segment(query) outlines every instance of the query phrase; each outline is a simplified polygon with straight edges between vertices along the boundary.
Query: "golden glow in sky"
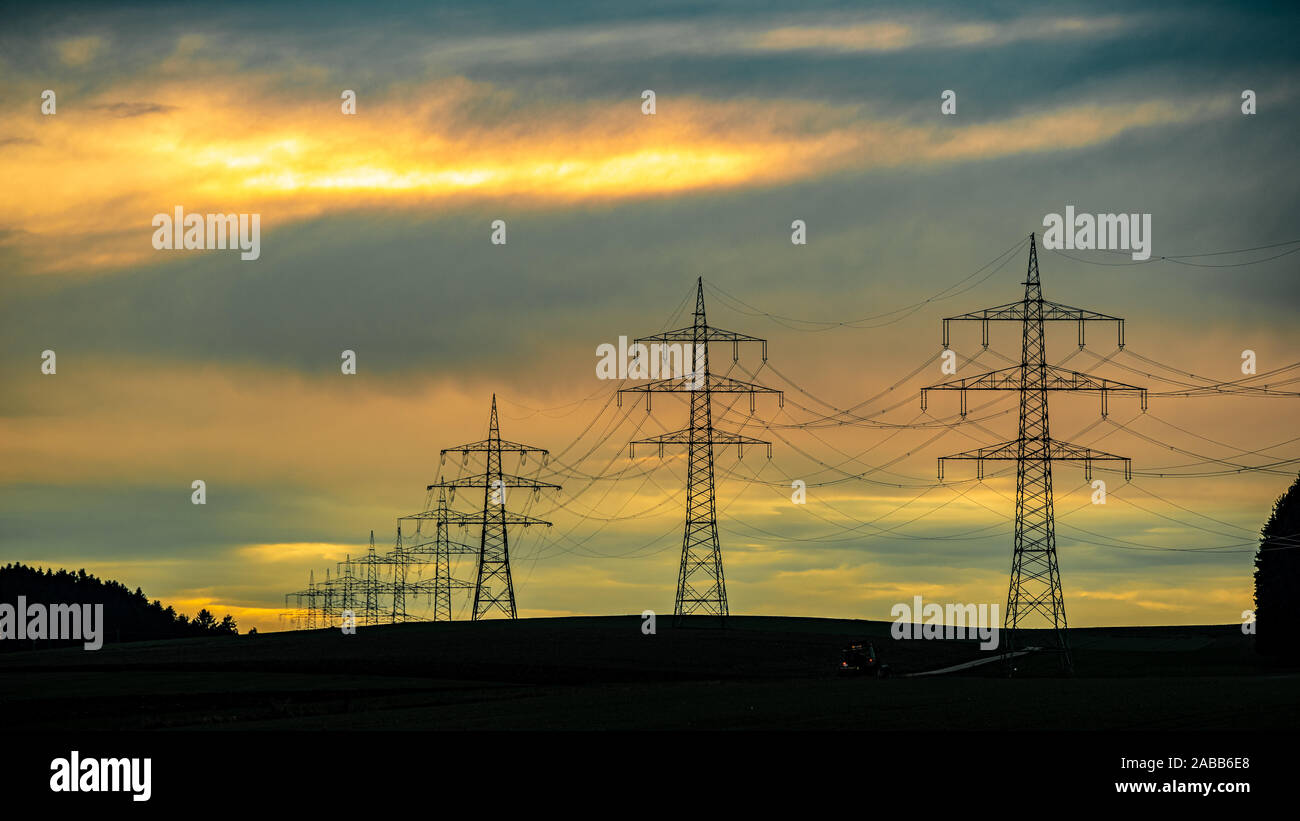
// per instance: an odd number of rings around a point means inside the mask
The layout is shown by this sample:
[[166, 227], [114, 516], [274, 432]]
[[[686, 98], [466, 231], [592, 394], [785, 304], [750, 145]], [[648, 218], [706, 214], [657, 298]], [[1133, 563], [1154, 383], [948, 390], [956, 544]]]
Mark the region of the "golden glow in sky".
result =
[[[237, 88], [135, 81], [90, 100], [63, 100], [57, 116], [21, 120], [12, 145], [0, 157], [9, 193], [0, 203], [0, 221], [20, 229], [34, 270], [89, 271], [158, 259], [149, 243], [151, 217], [181, 204], [190, 213], [261, 213], [264, 231], [332, 211], [366, 208], [425, 208], [473, 199], [502, 198], [539, 208], [574, 202], [647, 198], [718, 189], [777, 185], [839, 172], [984, 160], [1010, 155], [1078, 148], [1103, 142], [1127, 131], [1187, 122], [1213, 113], [1208, 103], [1164, 101], [1073, 107], [952, 129], [850, 107], [783, 99], [712, 100], [677, 96], [646, 116], [635, 101], [522, 102], [488, 85], [456, 79], [411, 89], [400, 102], [359, 99], [357, 115], [343, 115], [339, 99], [280, 99], [251, 77]], [[465, 113], [493, 103], [513, 105], [511, 115], [480, 123]], [[123, 98], [150, 103], [113, 103]]]

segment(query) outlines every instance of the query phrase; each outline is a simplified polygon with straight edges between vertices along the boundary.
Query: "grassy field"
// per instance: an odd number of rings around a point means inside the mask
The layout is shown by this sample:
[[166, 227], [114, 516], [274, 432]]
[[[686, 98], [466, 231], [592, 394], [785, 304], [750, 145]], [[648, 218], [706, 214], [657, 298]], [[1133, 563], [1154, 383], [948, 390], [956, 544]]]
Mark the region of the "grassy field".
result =
[[[636, 616], [364, 626], [352, 636], [337, 629], [112, 645], [94, 653], [73, 649], [0, 654], [0, 707], [10, 730], [161, 729], [744, 729], [1294, 729], [1300, 726], [1300, 670], [1261, 664], [1237, 625], [1072, 630], [1076, 675], [1064, 678], [1054, 657], [1028, 657], [1010, 679], [999, 663], [941, 676], [906, 677], [982, 657], [974, 641], [892, 641], [887, 622], [733, 616], [725, 629], [709, 626], [674, 627], [662, 618], [656, 635], [643, 635]], [[869, 636], [897, 675], [887, 680], [837, 678], [834, 668], [845, 640]]]

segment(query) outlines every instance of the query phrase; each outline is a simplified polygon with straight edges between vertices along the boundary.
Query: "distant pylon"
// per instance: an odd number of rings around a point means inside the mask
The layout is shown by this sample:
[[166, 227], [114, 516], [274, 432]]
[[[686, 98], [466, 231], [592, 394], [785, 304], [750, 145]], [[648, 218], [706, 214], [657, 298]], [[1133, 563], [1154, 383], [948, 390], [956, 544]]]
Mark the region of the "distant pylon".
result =
[[319, 606], [319, 597], [314, 576], [314, 570], [309, 571], [308, 597], [307, 624], [308, 629], [315, 629], [317, 625], [317, 618]]
[[331, 619], [335, 612], [336, 599], [335, 592], [335, 583], [331, 580], [330, 569], [327, 567], [325, 571], [325, 580], [320, 592], [322, 603], [321, 611], [322, 621], [321, 627], [327, 627], [331, 625]]
[[440, 488], [438, 503], [434, 550], [435, 556], [433, 604], [433, 621], [452, 620], [451, 590], [453, 581], [451, 574], [451, 551], [449, 533], [448, 512], [445, 489]]
[[293, 600], [292, 609], [289, 614], [289, 619], [296, 629], [313, 629], [316, 625], [316, 618], [318, 593], [314, 578], [314, 569], [309, 574], [309, 584], [305, 589], [290, 593], [285, 596], [286, 607]]
[[1040, 284], [1035, 235], [1031, 233], [1025, 293], [1021, 301], [943, 319], [943, 348], [947, 350], [949, 321], [982, 321], [984, 349], [988, 347], [988, 321], [1008, 320], [1022, 323], [1022, 351], [1020, 365], [925, 388], [920, 396], [923, 411], [928, 390], [961, 390], [961, 417], [966, 417], [966, 390], [1014, 390], [1020, 393], [1018, 439], [997, 445], [939, 458], [938, 477], [942, 479], [945, 460], [976, 460], [978, 477], [982, 479], [985, 459], [1017, 462], [1016, 514], [1013, 559], [1003, 631], [1003, 652], [1019, 649], [1017, 631], [1030, 626], [1036, 617], [1052, 629], [1064, 669], [1073, 670], [1067, 634], [1068, 628], [1056, 552], [1051, 461], [1055, 460], [1084, 461], [1086, 480], [1091, 481], [1091, 462], [1123, 461], [1126, 479], [1132, 474], [1129, 459], [1050, 438], [1047, 391], [1100, 391], [1102, 417], [1108, 414], [1107, 396], [1111, 393], [1140, 394], [1142, 411], [1146, 410], [1146, 389], [1052, 366], [1046, 363], [1044, 321], [1062, 320], [1078, 322], [1078, 347], [1084, 348], [1084, 324], [1089, 321], [1114, 321], [1118, 323], [1118, 345], [1124, 347], [1123, 319], [1043, 300]]
[[362, 622], [368, 625], [379, 624], [379, 608], [380, 586], [378, 574], [380, 561], [375, 552], [374, 531], [371, 529], [369, 546], [365, 561], [366, 568], [364, 588], [364, 600]]
[[[417, 543], [404, 548], [410, 564], [427, 564], [426, 556], [433, 555], [434, 576], [431, 581], [420, 581], [408, 585], [408, 589], [416, 593], [423, 592], [431, 596], [433, 607], [432, 620], [437, 621], [449, 621], [453, 620], [452, 590], [473, 589], [474, 584], [452, 576], [452, 556], [464, 554], [479, 555], [479, 548], [452, 541], [450, 537], [450, 525], [455, 524], [462, 526], [482, 524], [482, 515], [457, 512], [448, 508], [446, 487], [438, 487], [438, 500], [436, 508], [400, 518], [403, 520], [416, 520]], [[423, 521], [431, 519], [436, 523], [433, 542], [419, 542]], [[507, 513], [507, 524], [520, 524], [539, 523], [521, 521], [517, 515]]]
[[[446, 531], [447, 514], [445, 489], [439, 489], [439, 500], [437, 509], [412, 516], [404, 516], [399, 519], [399, 535], [401, 531], [401, 522], [412, 519], [417, 520], [414, 541], [403, 548], [403, 565], [416, 565], [422, 567], [428, 564], [428, 557], [433, 557], [434, 573], [431, 580], [419, 579], [404, 585], [417, 598], [422, 591], [428, 596], [432, 606], [432, 621], [450, 621], [452, 617], [451, 608], [451, 589], [454, 583], [450, 571], [450, 545]], [[432, 542], [421, 541], [422, 523], [421, 519], [429, 518], [429, 512], [435, 517], [435, 534]]]
[[[709, 326], [706, 317], [701, 276], [697, 281], [697, 297], [693, 326], [634, 340], [634, 344], [658, 347], [663, 360], [669, 360], [667, 345], [689, 343], [692, 348], [677, 359], [684, 364], [691, 359], [690, 372], [678, 377], [671, 376], [619, 391], [619, 404], [623, 393], [646, 393], [646, 410], [650, 412], [650, 393], [690, 393], [690, 427], [630, 443], [631, 454], [636, 444], [658, 444], [661, 457], [665, 444], [687, 445], [687, 508], [674, 611], [676, 619], [696, 613], [727, 618], [729, 610], [717, 523], [713, 445], [736, 445], [741, 455], [745, 444], [766, 445], [771, 456], [771, 443], [713, 427], [711, 400], [714, 393], [750, 393], [750, 413], [754, 411], [754, 393], [776, 394], [783, 405], [782, 391], [710, 373], [708, 342], [732, 341], [734, 362], [738, 357], [739, 342], [761, 342], [763, 359], [766, 363], [766, 340]], [[654, 364], [655, 352], [645, 349]]]
[[339, 564], [340, 592], [341, 590], [340, 605], [341, 615], [351, 610], [355, 622], [357, 603], [356, 591], [357, 587], [357, 579], [355, 575], [355, 568], [348, 554], [344, 562]]
[[[298, 627], [307, 629], [331, 625], [335, 616], [342, 618], [345, 611], [352, 611], [355, 625], [376, 625], [384, 621], [395, 623], [418, 620], [409, 610], [412, 598], [423, 594], [431, 596], [434, 606], [434, 620], [452, 620], [451, 591], [470, 589], [474, 584], [451, 577], [451, 556], [457, 554], [480, 554], [480, 548], [450, 541], [448, 525], [481, 525], [485, 519], [481, 513], [469, 514], [447, 510], [445, 490], [440, 490], [439, 508], [399, 518], [396, 542], [393, 551], [381, 555], [376, 552], [373, 529], [367, 553], [354, 560], [349, 554], [344, 562], [338, 563], [336, 575], [332, 579], [328, 570], [323, 584], [316, 584], [313, 569], [307, 589], [285, 594], [285, 604], [293, 609], [285, 615]], [[437, 534], [433, 541], [421, 542], [419, 519], [437, 519]], [[503, 517], [508, 525], [550, 524], [507, 512]], [[418, 520], [414, 538], [404, 535], [402, 522], [409, 519]], [[429, 563], [431, 556], [435, 566], [433, 579], [420, 578], [421, 568]], [[388, 567], [392, 568], [391, 580], [387, 579]], [[364, 574], [358, 574], [358, 566], [364, 567]]]
[[495, 393], [492, 399], [488, 439], [442, 450], [443, 459], [450, 452], [459, 451], [466, 459], [470, 453], [485, 453], [486, 469], [483, 474], [449, 481], [441, 481], [428, 486], [428, 490], [464, 487], [484, 488], [483, 512], [472, 521], [481, 525], [481, 532], [472, 619], [478, 620], [495, 611], [512, 619], [518, 617], [509, 560], [507, 526], [513, 524], [540, 524], [550, 526], [549, 522], [517, 514], [506, 514], [507, 489], [518, 487], [532, 489], [535, 495], [544, 489], [558, 490], [561, 486], [502, 473], [502, 453], [519, 453], [522, 461], [531, 453], [547, 455], [547, 450], [501, 440]]
[[407, 557], [403, 550], [402, 529], [399, 521], [397, 532], [396, 542], [392, 559], [393, 573], [393, 581], [391, 603], [391, 623], [405, 622], [407, 618], [406, 601], [407, 569]]

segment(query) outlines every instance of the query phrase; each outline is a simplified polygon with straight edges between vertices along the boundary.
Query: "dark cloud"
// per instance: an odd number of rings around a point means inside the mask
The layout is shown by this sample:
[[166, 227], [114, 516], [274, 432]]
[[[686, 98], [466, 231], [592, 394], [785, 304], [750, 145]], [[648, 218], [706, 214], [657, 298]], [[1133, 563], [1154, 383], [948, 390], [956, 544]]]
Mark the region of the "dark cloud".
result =
[[234, 545], [292, 542], [362, 541], [365, 524], [346, 530], [347, 515], [331, 515], [328, 500], [293, 487], [259, 487], [241, 481], [237, 486], [209, 477], [206, 506], [191, 503], [191, 476], [177, 475], [171, 485], [132, 486], [8, 484], [0, 502], [0, 551], [11, 560], [32, 562], [43, 556], [76, 556], [114, 559], [166, 558], [171, 559], [210, 559]]
[[92, 109], [105, 112], [116, 118], [129, 118], [161, 113], [165, 113], [176, 110], [176, 106], [147, 102], [116, 102], [114, 103], [92, 105]]

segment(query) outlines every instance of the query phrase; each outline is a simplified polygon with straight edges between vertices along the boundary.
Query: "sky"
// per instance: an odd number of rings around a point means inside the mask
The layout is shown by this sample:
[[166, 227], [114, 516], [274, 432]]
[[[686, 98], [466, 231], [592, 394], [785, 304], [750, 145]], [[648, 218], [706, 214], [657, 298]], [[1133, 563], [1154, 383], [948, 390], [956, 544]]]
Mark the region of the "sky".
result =
[[[773, 452], [718, 450], [716, 494], [731, 613], [887, 619], [895, 602], [1005, 603], [1015, 499], [1014, 467], [951, 462], [938, 483], [936, 458], [1016, 437], [1015, 394], [974, 392], [961, 425], [956, 394], [932, 392], [923, 414], [919, 389], [939, 382], [942, 318], [1020, 299], [1030, 235], [1054, 212], [1151, 214], [1152, 260], [1104, 251], [1038, 250], [1045, 298], [1126, 319], [1123, 352], [1109, 323], [1091, 326], [1082, 352], [1070, 322], [1048, 330], [1048, 361], [1150, 389], [1149, 410], [1116, 395], [1104, 420], [1096, 394], [1058, 392], [1050, 399], [1052, 436], [1132, 458], [1134, 478], [1098, 465], [1108, 502], [1096, 505], [1079, 464], [1054, 466], [1060, 564], [1070, 625], [1235, 623], [1251, 605], [1252, 543], [1300, 463], [1296, 398], [1262, 393], [1296, 391], [1298, 278], [1296, 234], [1297, 12], [1281, 4], [1138, 3], [658, 4], [269, 4], [207, 6], [34, 4], [8, 7], [0, 51], [0, 560], [77, 568], [122, 581], [193, 615], [202, 606], [261, 630], [283, 629], [284, 595], [369, 545], [391, 548], [398, 517], [425, 509], [427, 484], [475, 470], [439, 450], [484, 438], [494, 393], [504, 438], [550, 449], [553, 459], [504, 467], [564, 488], [506, 506], [554, 523], [510, 534], [520, 616], [671, 612], [681, 546], [685, 472], [682, 452], [627, 451], [629, 440], [684, 427], [688, 406], [678, 397], [614, 402], [618, 382], [596, 379], [597, 346], [689, 324], [696, 277], [703, 277], [710, 324], [769, 340], [766, 364], [755, 347], [713, 349], [712, 370], [786, 390], [785, 403], [717, 400], [717, 425], [773, 441]], [[183, 212], [259, 214], [260, 252], [155, 249], [154, 216]], [[984, 352], [977, 323], [951, 326], [959, 378], [1019, 361], [1019, 326], [995, 326]], [[1187, 386], [1236, 380], [1251, 389], [1183, 397]], [[192, 481], [206, 482], [206, 505], [192, 505]], [[791, 501], [794, 480], [808, 484], [806, 505]], [[1245, 350], [1255, 352], [1257, 376], [1242, 375]], [[342, 351], [355, 352], [357, 373], [342, 373]], [[805, 223], [807, 244], [791, 242], [793, 221]], [[494, 220], [505, 222], [506, 244], [492, 243]], [[343, 113], [343, 90], [355, 91], [355, 114]]]

